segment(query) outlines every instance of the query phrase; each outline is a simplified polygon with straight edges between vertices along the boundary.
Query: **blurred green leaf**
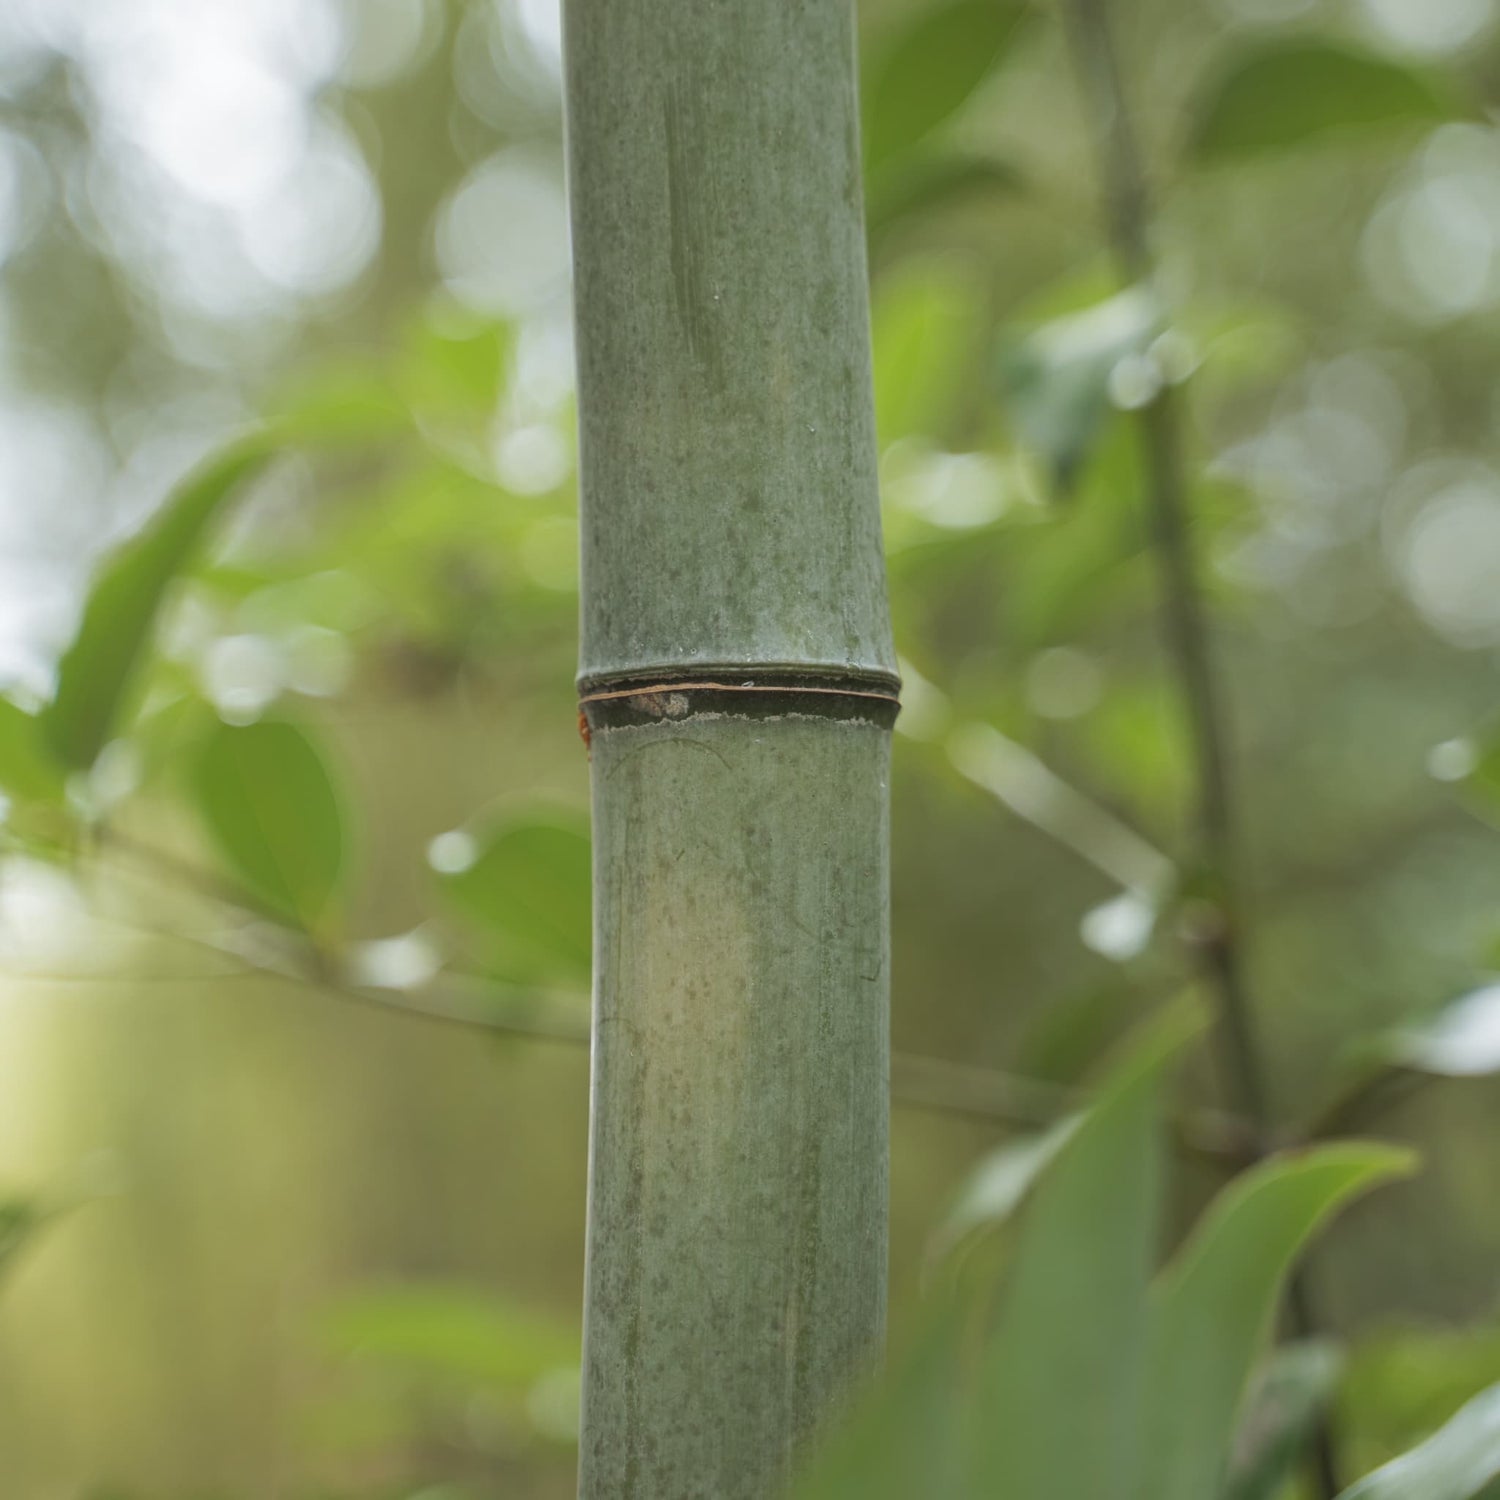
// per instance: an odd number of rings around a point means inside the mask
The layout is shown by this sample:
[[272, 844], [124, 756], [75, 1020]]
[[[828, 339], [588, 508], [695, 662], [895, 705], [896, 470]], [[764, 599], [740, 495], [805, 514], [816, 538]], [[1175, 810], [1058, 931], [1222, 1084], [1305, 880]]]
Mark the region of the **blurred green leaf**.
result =
[[524, 960], [580, 976], [589, 973], [591, 954], [591, 859], [589, 838], [583, 826], [553, 818], [532, 817], [503, 823], [482, 836], [462, 868], [439, 872], [440, 886], [454, 907]]
[[1377, 1042], [1380, 1058], [1412, 1070], [1447, 1077], [1478, 1077], [1500, 1073], [1500, 983], [1486, 985], [1450, 1002], [1426, 1019], [1395, 1029]]
[[267, 415], [284, 441], [313, 443], [321, 447], [343, 444], [360, 444], [410, 431], [410, 414], [370, 357], [364, 360], [334, 362], [310, 372], [301, 373], [267, 404]]
[[984, 1158], [963, 1183], [951, 1208], [934, 1234], [930, 1248], [932, 1255], [942, 1256], [973, 1230], [1005, 1222], [1020, 1206], [1034, 1184], [1071, 1137], [1081, 1117], [1064, 1118], [1049, 1130], [1008, 1141]]
[[921, 141], [962, 106], [1015, 41], [1027, 8], [1016, 0], [941, 0], [923, 10], [889, 45], [872, 72], [866, 95], [865, 140], [867, 161], [872, 168]]
[[1488, 1492], [1488, 1487], [1500, 1477], [1500, 1384], [1471, 1399], [1449, 1422], [1427, 1441], [1374, 1472], [1344, 1492], [1343, 1500], [1470, 1500]]
[[1425, 75], [1394, 62], [1322, 41], [1275, 42], [1240, 55], [1199, 102], [1189, 133], [1188, 154], [1201, 161], [1230, 160], [1257, 153], [1289, 149], [1346, 132], [1369, 131], [1442, 119], [1450, 113], [1438, 88]]
[[580, 1356], [579, 1334], [569, 1324], [477, 1292], [441, 1285], [403, 1285], [362, 1291], [342, 1297], [326, 1311], [322, 1321], [325, 1336], [336, 1349], [366, 1354], [462, 1380], [508, 1387], [527, 1386], [555, 1369], [577, 1364]]
[[941, 435], [974, 360], [982, 311], [981, 293], [972, 278], [955, 269], [951, 260], [931, 260], [903, 266], [899, 274], [882, 279], [871, 310], [877, 435], [882, 449], [905, 437]]
[[394, 379], [421, 426], [432, 435], [463, 444], [473, 442], [488, 431], [500, 403], [511, 362], [513, 332], [507, 323], [480, 320], [454, 309], [446, 316], [428, 317], [410, 330]]
[[65, 779], [62, 769], [52, 757], [38, 718], [7, 698], [0, 696], [0, 789], [9, 796], [21, 800], [49, 803], [58, 801], [63, 795]]
[[167, 588], [194, 559], [207, 529], [224, 507], [271, 458], [271, 445], [265, 434], [254, 434], [233, 444], [190, 475], [143, 528], [106, 561], [89, 594], [78, 633], [60, 662], [56, 695], [39, 717], [47, 742], [62, 764], [75, 770], [89, 767], [114, 732], [138, 673]]
[[1002, 1302], [979, 1369], [974, 1426], [980, 1494], [1025, 1496], [1029, 1500], [1102, 1500], [1126, 1494], [1138, 1453], [1140, 1380], [1148, 1327], [1148, 1289], [1156, 1246], [1164, 1157], [1161, 1098], [1166, 1077], [1199, 1024], [1197, 1016], [1175, 1011], [1138, 1042], [1040, 1179], [1022, 1214]]
[[28, 1199], [12, 1198], [0, 1200], [0, 1277], [8, 1271], [18, 1255], [29, 1244], [37, 1229], [50, 1217], [38, 1204]]
[[1344, 1363], [1338, 1347], [1324, 1340], [1289, 1344], [1272, 1352], [1252, 1389], [1237, 1431], [1224, 1500], [1276, 1500], [1303, 1458], [1310, 1435], [1333, 1399]]
[[939, 1500], [959, 1500], [968, 1495], [964, 1473], [962, 1363], [961, 1352], [968, 1320], [965, 1303], [950, 1289], [935, 1294], [918, 1326], [894, 1354], [887, 1375], [864, 1393], [851, 1414], [816, 1455], [803, 1480], [793, 1489], [794, 1500], [911, 1500], [918, 1496]]
[[1048, 322], [1000, 351], [1000, 378], [1012, 423], [1023, 444], [1041, 458], [1056, 489], [1068, 493], [1089, 458], [1112, 411], [1111, 382], [1117, 368], [1128, 356], [1142, 356], [1162, 328], [1161, 312], [1155, 298], [1143, 287], [1132, 287], [1094, 305]]
[[904, 221], [929, 216], [980, 198], [1010, 199], [1025, 190], [1025, 180], [1013, 165], [991, 158], [960, 155], [945, 155], [924, 159], [896, 162], [872, 176], [868, 192], [867, 221], [871, 238], [878, 239]]
[[1500, 735], [1491, 724], [1472, 739], [1459, 742], [1473, 758], [1465, 773], [1455, 779], [1464, 802], [1474, 814], [1492, 825], [1500, 824]]
[[307, 930], [315, 929], [327, 913], [345, 869], [346, 829], [340, 794], [324, 757], [303, 730], [285, 719], [270, 719], [242, 726], [216, 725], [201, 749], [194, 779], [199, 808], [217, 847], [231, 868], [276, 914]]
[[1412, 1154], [1389, 1146], [1340, 1144], [1270, 1159], [1236, 1180], [1217, 1200], [1183, 1252], [1162, 1277], [1155, 1291], [1146, 1395], [1141, 1474], [1134, 1493], [1141, 1500], [1199, 1500], [1218, 1492], [1227, 1471], [1236, 1419], [1255, 1360], [1269, 1329], [1283, 1280], [1307, 1239], [1337, 1208], [1377, 1183], [1412, 1170]]
[[1386, 1330], [1360, 1341], [1352, 1353], [1343, 1385], [1341, 1426], [1375, 1462], [1421, 1442], [1457, 1408], [1500, 1379], [1500, 1330], [1490, 1323], [1476, 1328], [1404, 1327]]

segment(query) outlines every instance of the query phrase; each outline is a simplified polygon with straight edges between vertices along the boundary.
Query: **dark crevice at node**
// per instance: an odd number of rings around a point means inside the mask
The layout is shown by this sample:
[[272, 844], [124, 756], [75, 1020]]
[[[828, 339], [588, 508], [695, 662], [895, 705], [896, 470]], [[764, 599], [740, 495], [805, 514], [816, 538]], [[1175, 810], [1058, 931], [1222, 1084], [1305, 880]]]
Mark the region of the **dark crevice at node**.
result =
[[581, 681], [581, 709], [591, 730], [684, 721], [706, 714], [764, 721], [795, 714], [837, 721], [864, 721], [889, 729], [897, 719], [899, 680], [885, 674], [833, 674], [820, 672], [773, 672], [728, 669]]
[[579, 674], [577, 689], [581, 700], [600, 694], [663, 686], [715, 683], [741, 687], [785, 688], [789, 690], [815, 688], [825, 691], [867, 692], [897, 697], [901, 686], [899, 677], [892, 672], [831, 667], [728, 664], [696, 664], [690, 667], [639, 668], [628, 672]]

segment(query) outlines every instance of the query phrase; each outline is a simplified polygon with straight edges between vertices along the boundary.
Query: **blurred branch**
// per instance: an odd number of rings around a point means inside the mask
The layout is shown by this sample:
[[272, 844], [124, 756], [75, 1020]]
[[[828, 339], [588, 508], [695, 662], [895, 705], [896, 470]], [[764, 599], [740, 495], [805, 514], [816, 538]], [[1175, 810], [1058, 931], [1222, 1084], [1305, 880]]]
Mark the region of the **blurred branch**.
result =
[[[1241, 862], [1233, 812], [1231, 772], [1219, 690], [1191, 531], [1177, 395], [1165, 380], [1156, 396], [1136, 411], [1143, 475], [1160, 578], [1164, 643], [1176, 675], [1190, 736], [1195, 776], [1197, 864], [1206, 886], [1190, 938], [1195, 959], [1218, 1003], [1222, 1064], [1239, 1108], [1254, 1127], [1258, 1156], [1272, 1149], [1273, 1125], [1265, 1067], [1244, 974]], [[1107, 0], [1066, 0], [1063, 12], [1085, 91], [1103, 190], [1111, 251], [1127, 283], [1149, 283], [1157, 277], [1150, 240], [1151, 212], [1145, 167], [1136, 137], [1110, 24]], [[1332, 1500], [1342, 1489], [1331, 1428], [1325, 1418], [1313, 1432], [1313, 1466], [1318, 1492]], [[1289, 1283], [1288, 1304], [1294, 1331], [1303, 1338], [1317, 1333], [1319, 1322], [1304, 1276]]]
[[[1088, 1099], [1081, 1091], [1052, 1082], [1001, 1072], [994, 1069], [897, 1051], [892, 1056], [892, 1093], [897, 1102], [909, 1107], [1000, 1123], [1030, 1130], [1047, 1129], [1068, 1115], [1086, 1107]], [[1215, 1110], [1182, 1110], [1170, 1121], [1176, 1145], [1186, 1154], [1207, 1159], [1222, 1167], [1236, 1168], [1255, 1160], [1255, 1138], [1246, 1121]]]
[[1332, 1097], [1310, 1120], [1302, 1134], [1309, 1140], [1331, 1137], [1362, 1129], [1381, 1114], [1437, 1080], [1434, 1075], [1421, 1072], [1393, 1062], [1388, 1062], [1371, 1069]]
[[987, 723], [961, 723], [949, 734], [946, 746], [949, 758], [958, 773], [1127, 890], [1158, 897], [1171, 888], [1176, 872], [1172, 860], [1108, 809], [1060, 777], [1027, 748], [1006, 737]]
[[[192, 945], [232, 962], [242, 974], [263, 974], [292, 981], [348, 1004], [486, 1033], [588, 1048], [591, 1037], [585, 1020], [562, 1015], [553, 995], [521, 990], [504, 1011], [492, 1004], [501, 983], [487, 976], [447, 972], [415, 989], [386, 989], [353, 983], [340, 972], [338, 961], [307, 938], [278, 924], [267, 930], [255, 909], [241, 906], [230, 883], [186, 860], [147, 844], [110, 833], [109, 840], [143, 866], [214, 902], [240, 926], [232, 942], [154, 925], [140, 929], [156, 936]], [[987, 1121], [1018, 1130], [1043, 1129], [1087, 1104], [1081, 1092], [1061, 1085], [991, 1069], [897, 1051], [891, 1059], [891, 1098], [902, 1107]], [[1185, 1152], [1235, 1168], [1253, 1159], [1254, 1135], [1246, 1122], [1216, 1111], [1184, 1111], [1172, 1122], [1177, 1142]], [[483, 999], [455, 1003], [464, 991], [477, 991]]]

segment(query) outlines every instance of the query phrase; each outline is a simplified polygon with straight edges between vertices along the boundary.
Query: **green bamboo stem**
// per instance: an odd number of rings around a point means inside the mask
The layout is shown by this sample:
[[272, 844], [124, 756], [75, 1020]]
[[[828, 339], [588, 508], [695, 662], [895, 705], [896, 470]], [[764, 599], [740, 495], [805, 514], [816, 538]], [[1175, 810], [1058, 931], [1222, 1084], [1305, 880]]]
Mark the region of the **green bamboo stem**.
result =
[[879, 533], [851, 5], [842, 0], [565, 0], [565, 52], [580, 400], [582, 579], [581, 687], [592, 737], [596, 973], [580, 1494], [588, 1500], [766, 1497], [783, 1484], [804, 1441], [879, 1351], [885, 1302], [888, 1078], [888, 754], [896, 684]]

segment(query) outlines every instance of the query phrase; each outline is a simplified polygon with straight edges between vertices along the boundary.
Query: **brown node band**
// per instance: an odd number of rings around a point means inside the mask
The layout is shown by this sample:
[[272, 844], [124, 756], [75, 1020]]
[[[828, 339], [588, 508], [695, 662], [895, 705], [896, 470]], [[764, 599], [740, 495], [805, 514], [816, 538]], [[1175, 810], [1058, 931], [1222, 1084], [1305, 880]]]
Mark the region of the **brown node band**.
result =
[[621, 688], [591, 693], [579, 698], [580, 707], [597, 702], [637, 697], [699, 691], [754, 693], [811, 694], [849, 698], [873, 699], [899, 706], [899, 697], [894, 694], [870, 690], [802, 684], [728, 683], [713, 681], [680, 681], [680, 682]]

